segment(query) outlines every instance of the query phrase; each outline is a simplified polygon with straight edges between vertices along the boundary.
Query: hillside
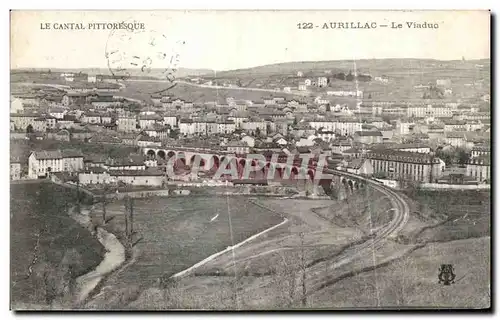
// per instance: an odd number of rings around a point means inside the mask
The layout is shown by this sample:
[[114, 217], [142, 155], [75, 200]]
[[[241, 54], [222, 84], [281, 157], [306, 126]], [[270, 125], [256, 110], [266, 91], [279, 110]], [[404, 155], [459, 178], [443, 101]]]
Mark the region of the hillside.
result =
[[[50, 72], [59, 73], [57, 72], [66, 73], [76, 73], [80, 72], [84, 73], [110, 75], [111, 73], [108, 68], [58, 68], [52, 68]], [[199, 69], [179, 68], [176, 72], [176, 77], [179, 78], [191, 76], [196, 76], [210, 74], [208, 75], [212, 75], [213, 71], [209, 69]], [[129, 69], [129, 71], [133, 77], [146, 77], [161, 78], [162, 76], [163, 69], [152, 69], [150, 73], [142, 73], [139, 67], [134, 69]], [[39, 72], [46, 71], [49, 69], [12, 69], [11, 72], [13, 74], [19, 72]]]
[[[437, 69], [442, 68], [465, 69], [475, 69], [475, 64], [480, 64], [484, 65], [483, 69], [490, 69], [490, 59], [474, 60], [467, 60], [463, 62], [460, 60], [444, 61], [429, 59], [362, 59], [355, 61], [357, 70], [361, 73], [379, 70], [389, 70], [394, 68], [410, 70], [415, 69]], [[299, 71], [305, 72], [312, 71], [320, 71], [331, 70], [332, 72], [354, 70], [354, 65], [352, 60], [332, 60], [330, 61], [308, 61], [290, 62], [266, 65], [248, 68], [217, 72], [217, 77], [236, 77], [250, 74], [254, 75], [287, 74], [295, 74]]]

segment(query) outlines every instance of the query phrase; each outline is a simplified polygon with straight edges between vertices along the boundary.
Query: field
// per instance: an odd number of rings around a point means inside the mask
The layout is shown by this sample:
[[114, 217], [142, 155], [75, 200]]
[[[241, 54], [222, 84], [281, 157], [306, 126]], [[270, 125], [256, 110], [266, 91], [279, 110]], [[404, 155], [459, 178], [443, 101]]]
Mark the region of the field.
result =
[[448, 221], [437, 227], [425, 230], [420, 234], [419, 239], [426, 241], [432, 241], [441, 242], [454, 240], [485, 237], [490, 236], [491, 220], [491, 195], [489, 192], [469, 191], [419, 191], [415, 198], [421, 205], [420, 211], [424, 212], [431, 210], [438, 214], [443, 214], [448, 217]]
[[[318, 292], [312, 298], [318, 308], [353, 308], [360, 307], [375, 308], [379, 307], [408, 308], [422, 307], [429, 308], [488, 308], [491, 302], [490, 297], [490, 237], [473, 239], [459, 240], [442, 243], [430, 243], [425, 247], [414, 252], [408, 257], [385, 267], [340, 281], [328, 288]], [[438, 283], [439, 268], [441, 264], [452, 264], [455, 270], [456, 278], [455, 283], [449, 286]]]
[[[100, 307], [107, 308], [124, 307], [135, 294], [139, 294], [141, 290], [155, 285], [159, 277], [163, 275], [168, 276], [181, 271], [191, 266], [209, 256], [283, 221], [279, 215], [250, 203], [248, 198], [219, 196], [207, 197], [191, 197], [153, 198], [145, 200], [135, 200], [134, 211], [134, 229], [137, 233], [134, 239], [139, 240], [135, 247], [139, 255], [129, 267], [109, 279], [103, 286], [109, 288], [104, 293], [95, 299], [94, 303]], [[124, 202], [115, 202], [107, 206], [108, 217], [112, 220], [107, 223], [107, 228], [119, 237], [123, 237], [124, 223]], [[130, 291], [137, 290], [126, 297], [116, 295], [116, 292]], [[96, 216], [100, 216], [100, 212], [96, 212]]]
[[195, 103], [201, 103], [213, 101], [217, 101], [222, 104], [226, 102], [226, 97], [232, 97], [235, 99], [246, 99], [255, 101], [262, 100], [263, 97], [272, 96], [288, 96], [293, 98], [293, 95], [280, 92], [275, 93], [262, 91], [255, 91], [226, 88], [222, 89], [215, 88], [199, 87], [177, 82], [176, 86], [166, 90], [170, 87], [169, 83], [149, 81], [125, 81], [126, 88], [116, 94], [129, 98], [150, 101], [151, 94], [158, 92], [164, 95], [169, 95], [181, 99]]
[[[75, 278], [89, 271], [101, 262], [103, 255], [103, 247], [89, 232], [68, 216], [66, 210], [76, 202], [76, 193], [47, 182], [38, 182], [36, 183], [11, 184], [10, 213], [10, 237], [11, 243], [10, 247], [11, 301], [13, 305], [18, 302], [45, 303], [45, 289], [42, 281], [38, 274], [43, 264], [47, 270], [55, 270], [62, 260], [65, 253], [74, 249], [79, 254], [79, 263], [75, 265], [73, 277]], [[33, 273], [28, 277], [30, 266], [36, 255], [37, 261], [33, 266]], [[38, 234], [40, 234], [36, 250]]]

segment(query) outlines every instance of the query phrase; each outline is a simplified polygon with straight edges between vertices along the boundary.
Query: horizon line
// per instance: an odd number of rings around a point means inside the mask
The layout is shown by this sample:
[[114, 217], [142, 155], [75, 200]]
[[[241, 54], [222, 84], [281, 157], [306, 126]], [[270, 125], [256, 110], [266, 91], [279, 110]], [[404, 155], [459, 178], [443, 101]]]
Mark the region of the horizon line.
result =
[[[252, 66], [235, 68], [229, 69], [222, 69], [218, 70], [213, 68], [205, 67], [198, 67], [182, 66], [177, 69], [200, 70], [205, 70], [217, 72], [223, 72], [243, 70], [276, 65], [298, 63], [311, 63], [318, 62], [316, 63], [335, 62], [341, 62], [379, 60], [417, 60], [428, 61], [445, 62], [464, 61], [468, 61], [491, 60], [491, 57], [468, 59], [463, 60], [461, 59], [447, 59], [425, 58], [414, 58], [411, 57], [407, 58], [372, 58], [350, 59], [324, 60], [312, 60], [290, 61], [278, 62]], [[47, 67], [22, 67], [10, 68], [10, 70], [35, 69], [58, 69], [62, 70], [67, 69], [109, 69], [109, 66], [81, 66], [59, 67], [56, 66], [52, 67]], [[129, 68], [138, 70], [141, 68]], [[154, 68], [151, 70], [159, 69], [163, 69], [161, 68]]]

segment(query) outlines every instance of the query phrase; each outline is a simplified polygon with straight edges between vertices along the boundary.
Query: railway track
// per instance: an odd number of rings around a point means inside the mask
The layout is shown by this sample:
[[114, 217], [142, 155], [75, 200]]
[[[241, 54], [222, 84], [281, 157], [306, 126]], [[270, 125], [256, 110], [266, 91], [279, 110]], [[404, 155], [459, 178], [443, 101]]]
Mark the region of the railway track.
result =
[[[374, 260], [372, 264], [376, 264], [374, 252], [381, 247], [386, 239], [397, 235], [400, 230], [405, 226], [408, 221], [410, 212], [410, 208], [405, 199], [395, 191], [388, 187], [381, 185], [373, 180], [348, 173], [331, 169], [325, 169], [325, 173], [336, 174], [353, 178], [358, 180], [362, 180], [365, 184], [386, 195], [391, 201], [394, 211], [393, 219], [387, 224], [372, 234], [372, 238], [347, 250], [328, 262], [332, 264], [327, 269], [331, 271], [351, 262], [359, 257], [364, 256], [372, 255]], [[322, 284], [331, 279], [329, 278], [307, 284], [311, 287], [307, 290], [311, 292], [316, 291]], [[317, 272], [325, 272], [320, 270]]]

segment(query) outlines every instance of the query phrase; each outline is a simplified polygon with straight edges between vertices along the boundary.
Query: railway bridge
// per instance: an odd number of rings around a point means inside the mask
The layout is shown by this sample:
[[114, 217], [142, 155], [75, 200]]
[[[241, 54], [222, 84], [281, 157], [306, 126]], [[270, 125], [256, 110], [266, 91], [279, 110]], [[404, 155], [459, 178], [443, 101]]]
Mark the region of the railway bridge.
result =
[[[171, 165], [175, 168], [195, 167], [200, 171], [215, 173], [220, 168], [224, 169], [235, 168], [239, 179], [249, 179], [273, 181], [283, 183], [311, 183], [322, 186], [327, 193], [339, 183], [349, 194], [364, 187], [367, 181], [360, 176], [353, 175], [343, 171], [326, 171], [328, 164], [325, 158], [308, 154], [299, 156], [267, 152], [261, 154], [243, 155], [210, 149], [170, 147], [171, 148], [145, 147], [141, 150], [148, 160], [156, 160], [166, 166]], [[229, 175], [223, 175], [222, 178], [230, 179]]]

